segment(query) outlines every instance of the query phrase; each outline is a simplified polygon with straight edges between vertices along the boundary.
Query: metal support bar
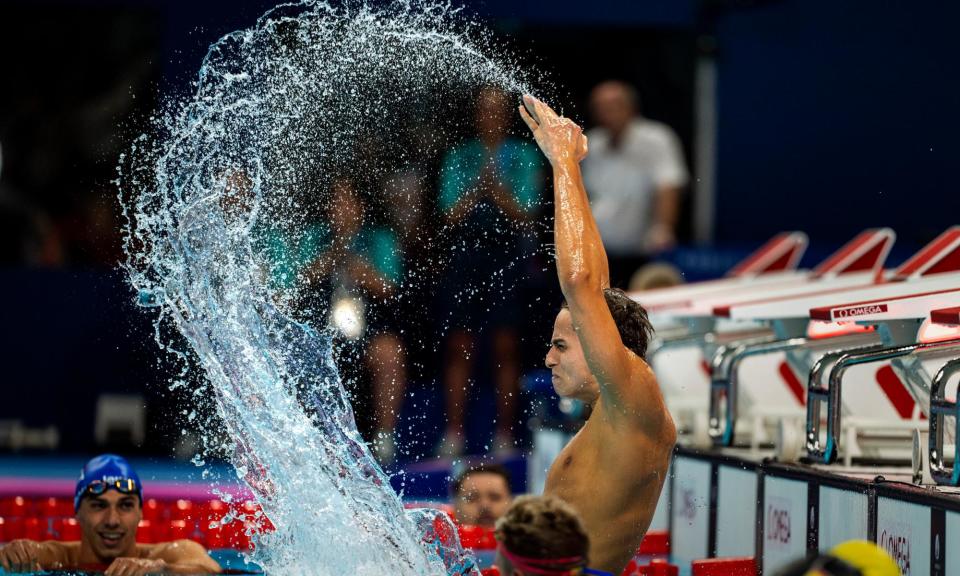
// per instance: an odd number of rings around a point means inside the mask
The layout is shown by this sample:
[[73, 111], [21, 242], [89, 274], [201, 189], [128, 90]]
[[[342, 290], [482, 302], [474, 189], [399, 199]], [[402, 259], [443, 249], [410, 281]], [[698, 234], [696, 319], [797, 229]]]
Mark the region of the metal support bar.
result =
[[955, 350], [960, 351], [960, 338], [939, 342], [898, 346], [856, 353], [846, 353], [838, 359], [830, 373], [828, 381], [827, 400], [827, 434], [826, 445], [821, 452], [808, 454], [812, 457], [826, 464], [832, 463], [837, 460], [839, 443], [838, 439], [841, 428], [841, 394], [843, 377], [847, 370], [853, 366], [895, 359], [913, 354], [929, 352], [941, 352]]
[[[738, 415], [737, 404], [739, 385], [738, 367], [743, 360], [752, 356], [780, 352], [786, 352], [799, 348], [807, 347], [814, 349], [824, 346], [835, 348], [860, 342], [866, 337], [873, 338], [871, 334], [858, 333], [831, 338], [810, 340], [804, 337], [777, 339], [767, 338], [736, 342], [728, 346], [721, 346], [713, 358], [709, 420], [709, 434], [716, 446], [733, 446], [735, 427]], [[721, 413], [721, 400], [726, 396], [726, 409]]]
[[[739, 345], [733, 348], [731, 352], [723, 351], [723, 358], [720, 349], [714, 357], [709, 413], [709, 427], [708, 432], [715, 446], [733, 446], [735, 426], [737, 419], [738, 379], [737, 375], [739, 364], [748, 357], [790, 350], [808, 343], [808, 338], [790, 338], [783, 340]], [[722, 398], [726, 398], [725, 409], [721, 415]]]
[[808, 456], [821, 460], [825, 459], [825, 451], [820, 441], [822, 404], [828, 400], [829, 394], [829, 386], [823, 384], [823, 377], [835, 363], [838, 360], [846, 354], [855, 353], [865, 353], [879, 350], [885, 347], [881, 344], [875, 344], [856, 348], [839, 350], [828, 352], [817, 360], [809, 375], [807, 391], [806, 446]]
[[955, 430], [954, 445], [954, 463], [948, 467], [944, 465], [945, 423], [945, 417], [952, 417], [956, 423], [960, 423], [960, 413], [957, 401], [947, 400], [945, 396], [946, 386], [952, 376], [960, 371], [960, 359], [955, 359], [947, 362], [936, 374], [931, 384], [930, 405], [929, 469], [932, 477], [937, 484], [956, 486], [960, 485], [960, 467], [957, 462], [958, 446], [958, 439]]

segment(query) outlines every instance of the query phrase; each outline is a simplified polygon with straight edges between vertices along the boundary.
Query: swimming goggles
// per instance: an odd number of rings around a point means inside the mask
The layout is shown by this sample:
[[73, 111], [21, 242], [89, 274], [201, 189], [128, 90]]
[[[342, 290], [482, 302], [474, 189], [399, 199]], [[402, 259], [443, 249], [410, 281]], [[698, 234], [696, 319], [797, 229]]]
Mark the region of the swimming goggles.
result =
[[129, 478], [118, 478], [110, 481], [102, 480], [93, 480], [83, 489], [83, 495], [98, 496], [102, 495], [105, 491], [112, 488], [125, 495], [134, 494], [139, 494], [139, 489], [136, 480]]

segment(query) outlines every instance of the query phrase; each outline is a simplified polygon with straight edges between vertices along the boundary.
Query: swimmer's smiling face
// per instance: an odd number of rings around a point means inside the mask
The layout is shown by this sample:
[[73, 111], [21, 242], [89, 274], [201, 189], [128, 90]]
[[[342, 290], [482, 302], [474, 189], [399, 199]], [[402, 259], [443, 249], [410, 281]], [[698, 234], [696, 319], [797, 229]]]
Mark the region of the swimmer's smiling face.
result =
[[569, 310], [564, 308], [557, 315], [549, 349], [545, 359], [546, 366], [551, 370], [553, 387], [559, 396], [566, 398], [571, 398], [592, 404], [599, 395], [599, 386], [596, 379], [589, 370], [578, 336], [574, 328]]
[[142, 516], [142, 512], [138, 496], [123, 494], [113, 489], [109, 489], [99, 496], [86, 496], [82, 499], [76, 516], [81, 529], [81, 551], [85, 548], [91, 551], [100, 562], [106, 564], [116, 558], [134, 556], [136, 549], [136, 536], [137, 528]]

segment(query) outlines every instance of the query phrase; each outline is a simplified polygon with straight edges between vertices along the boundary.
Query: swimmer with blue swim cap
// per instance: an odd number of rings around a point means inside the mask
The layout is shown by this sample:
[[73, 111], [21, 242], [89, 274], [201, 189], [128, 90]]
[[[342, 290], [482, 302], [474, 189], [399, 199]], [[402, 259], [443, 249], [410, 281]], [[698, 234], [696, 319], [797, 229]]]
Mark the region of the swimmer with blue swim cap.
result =
[[7, 572], [28, 572], [42, 570], [103, 570], [106, 576], [139, 576], [149, 574], [199, 574], [220, 573], [221, 569], [200, 544], [190, 540], [182, 540], [153, 544], [137, 544], [136, 539], [137, 528], [142, 517], [143, 488], [139, 476], [125, 458], [111, 454], [104, 454], [93, 458], [84, 465], [76, 485], [74, 500], [76, 517], [81, 530], [81, 539], [77, 542], [35, 541], [23, 539], [15, 540], [0, 548], [0, 563]]
[[590, 542], [592, 568], [619, 575], [634, 555], [652, 519], [666, 475], [677, 431], [662, 397], [656, 377], [643, 358], [652, 330], [645, 310], [621, 290], [611, 289], [606, 253], [592, 213], [580, 170], [580, 163], [588, 154], [588, 142], [580, 127], [531, 96], [524, 96], [519, 112], [552, 167], [554, 190], [554, 234], [558, 279], [566, 303], [557, 315], [545, 364], [551, 371], [553, 387], [561, 397], [578, 399], [592, 408], [588, 421], [564, 448], [549, 470], [543, 494], [560, 497], [577, 511]]
[[142, 487], [139, 477], [127, 461], [119, 455], [105, 454], [92, 458], [82, 469], [75, 489], [74, 506], [75, 511], [79, 510], [82, 497], [89, 495], [102, 495], [106, 490], [113, 489], [123, 494], [136, 494], [142, 507]]

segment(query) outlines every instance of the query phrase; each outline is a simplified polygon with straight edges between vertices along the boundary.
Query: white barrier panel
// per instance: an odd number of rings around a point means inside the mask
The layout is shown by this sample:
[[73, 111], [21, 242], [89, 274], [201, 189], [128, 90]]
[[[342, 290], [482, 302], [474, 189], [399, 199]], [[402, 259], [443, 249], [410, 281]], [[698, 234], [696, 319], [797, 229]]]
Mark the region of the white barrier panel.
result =
[[930, 576], [931, 556], [931, 543], [930, 539], [931, 523], [931, 509], [921, 505], [895, 500], [881, 496], [877, 498], [877, 544], [894, 558], [904, 576]]
[[831, 486], [821, 485], [819, 491], [819, 500], [818, 547], [821, 552], [825, 552], [839, 544], [852, 539], [865, 540], [869, 538], [868, 525], [868, 512], [869, 500], [866, 493], [840, 489]]
[[764, 476], [763, 545], [762, 569], [764, 574], [773, 574], [791, 562], [804, 557], [806, 553], [807, 527], [806, 515], [808, 495], [808, 486], [805, 482], [770, 476]]
[[[950, 546], [945, 542], [935, 547], [935, 552], [939, 550], [943, 550], [942, 555], [938, 554], [940, 556], [945, 555], [946, 559], [945, 563], [946, 567], [945, 574], [960, 574], [960, 549], [955, 545], [960, 539], [960, 513], [946, 512], [945, 531], [947, 538], [952, 538], [951, 542], [954, 546]], [[935, 559], [940, 562], [940, 557]]]
[[746, 470], [720, 465], [718, 469], [718, 480], [716, 552], [717, 557], [755, 556], [756, 510], [758, 479], [756, 470]]
[[667, 478], [664, 484], [650, 525], [647, 532], [656, 531], [669, 531], [669, 524], [670, 520], [669, 515], [671, 487], [672, 484], [670, 480], [672, 473], [672, 458], [671, 463], [667, 473]]
[[677, 455], [673, 465], [674, 476], [670, 510], [671, 524], [671, 554], [674, 564], [690, 566], [691, 561], [708, 557], [709, 553], [709, 512], [711, 481], [711, 463]]
[[533, 448], [527, 461], [528, 493], [539, 495], [543, 493], [547, 472], [555, 460], [572, 436], [560, 430], [545, 428], [534, 431], [533, 436]]

